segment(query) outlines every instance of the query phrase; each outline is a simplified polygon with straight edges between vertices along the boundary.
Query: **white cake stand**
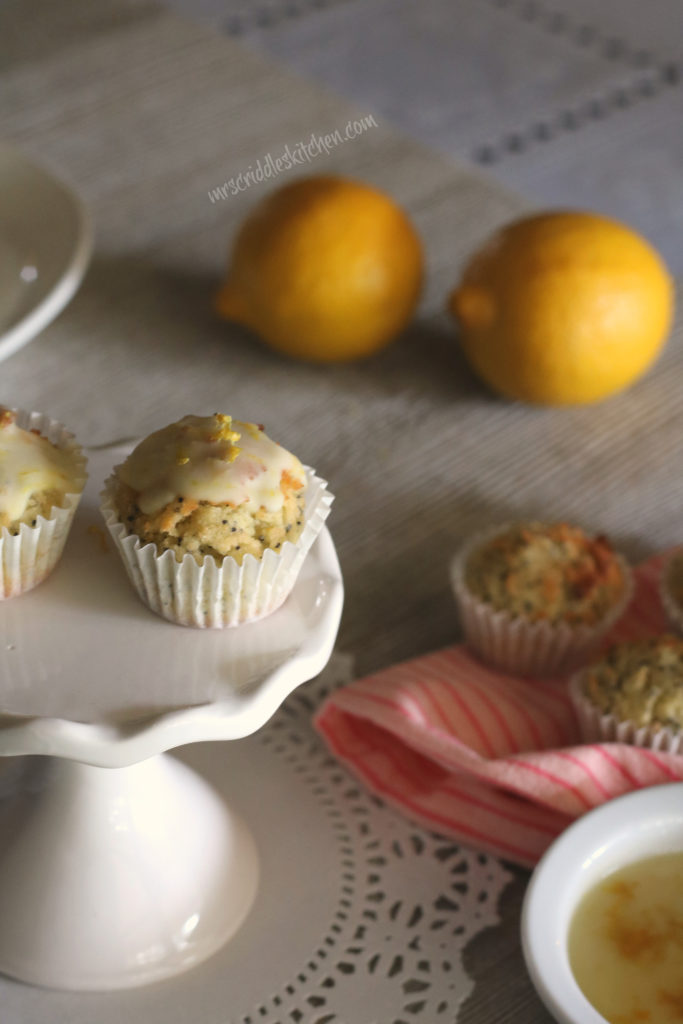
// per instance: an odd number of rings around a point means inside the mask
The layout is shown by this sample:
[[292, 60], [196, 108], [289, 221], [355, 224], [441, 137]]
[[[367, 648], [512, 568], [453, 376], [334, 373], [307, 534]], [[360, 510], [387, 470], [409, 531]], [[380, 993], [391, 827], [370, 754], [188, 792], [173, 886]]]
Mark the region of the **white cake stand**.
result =
[[200, 776], [165, 752], [191, 742], [241, 738], [259, 729], [295, 687], [319, 673], [330, 658], [344, 602], [341, 575], [331, 535], [324, 529], [308, 556], [292, 594], [279, 611], [259, 622], [228, 630], [197, 630], [174, 626], [145, 609], [131, 588], [98, 512], [100, 484], [127, 450], [121, 447], [89, 453], [89, 480], [60, 565], [44, 584], [24, 596], [0, 603], [0, 816], [0, 971], [32, 984], [74, 990], [109, 990], [148, 984], [187, 970], [210, 956], [237, 930], [251, 907], [258, 885], [258, 854], [248, 829]]

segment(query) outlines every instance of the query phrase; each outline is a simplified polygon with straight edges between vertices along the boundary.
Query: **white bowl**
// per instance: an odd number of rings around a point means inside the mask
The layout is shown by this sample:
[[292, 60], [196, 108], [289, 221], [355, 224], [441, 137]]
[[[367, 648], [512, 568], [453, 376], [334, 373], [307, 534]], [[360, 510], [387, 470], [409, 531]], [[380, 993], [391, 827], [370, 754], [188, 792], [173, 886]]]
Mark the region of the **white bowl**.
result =
[[605, 1024], [605, 1019], [586, 999], [575, 980], [570, 967], [568, 953], [568, 932], [573, 915], [583, 895], [607, 875], [635, 861], [651, 856], [683, 850], [683, 783], [671, 783], [637, 791], [611, 801], [587, 814], [571, 826], [552, 844], [535, 869], [528, 887], [523, 905], [521, 926], [523, 953], [531, 979], [540, 997], [552, 1015], [562, 1024]]

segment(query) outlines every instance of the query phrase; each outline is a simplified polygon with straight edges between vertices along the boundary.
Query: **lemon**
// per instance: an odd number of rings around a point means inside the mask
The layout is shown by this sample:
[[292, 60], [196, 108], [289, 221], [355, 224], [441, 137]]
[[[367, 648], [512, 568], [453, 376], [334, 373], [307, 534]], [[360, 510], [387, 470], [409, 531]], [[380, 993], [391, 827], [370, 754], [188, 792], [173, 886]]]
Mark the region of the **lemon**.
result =
[[459, 323], [463, 348], [473, 368], [494, 390], [517, 400], [553, 405], [595, 402], [628, 386], [649, 368], [666, 340], [673, 316], [674, 294], [671, 277], [662, 259], [646, 240], [624, 224], [593, 213], [570, 211], [541, 213], [511, 223], [494, 236], [467, 264], [461, 282], [450, 297], [450, 308]]
[[416, 306], [422, 278], [422, 254], [420, 241], [406, 214], [388, 195], [363, 183], [338, 177], [319, 176], [297, 180], [266, 197], [246, 219], [235, 240], [227, 277], [215, 303], [220, 315], [250, 327], [273, 349], [290, 356], [321, 362], [346, 361], [372, 354], [390, 342], [410, 320]]

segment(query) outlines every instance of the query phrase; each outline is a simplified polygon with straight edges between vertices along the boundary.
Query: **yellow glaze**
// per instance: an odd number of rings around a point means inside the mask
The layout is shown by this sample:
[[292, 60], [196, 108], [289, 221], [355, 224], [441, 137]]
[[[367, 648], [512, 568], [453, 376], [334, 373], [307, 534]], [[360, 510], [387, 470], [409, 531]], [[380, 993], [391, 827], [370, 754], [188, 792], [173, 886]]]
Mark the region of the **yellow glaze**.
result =
[[683, 1020], [683, 851], [649, 858], [636, 862], [610, 875], [589, 891], [580, 904], [571, 923], [569, 937], [569, 955], [571, 967], [577, 982], [587, 998], [610, 1024], [681, 1024]]

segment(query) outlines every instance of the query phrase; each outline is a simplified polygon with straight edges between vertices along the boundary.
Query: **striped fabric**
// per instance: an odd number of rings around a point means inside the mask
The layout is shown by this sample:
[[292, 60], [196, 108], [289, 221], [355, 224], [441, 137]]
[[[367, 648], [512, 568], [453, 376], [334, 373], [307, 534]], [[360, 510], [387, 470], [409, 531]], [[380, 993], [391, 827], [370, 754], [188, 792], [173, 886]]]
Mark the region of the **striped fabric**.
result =
[[[477, 662], [462, 646], [454, 646], [392, 667], [338, 690], [321, 707], [314, 722], [335, 755], [356, 773], [369, 788], [421, 824], [477, 848], [531, 867], [558, 833], [575, 817], [611, 798], [637, 788], [683, 779], [683, 756], [659, 753], [618, 743], [582, 745], [564, 680], [531, 681], [506, 676]], [[622, 640], [664, 631], [666, 624], [657, 591], [662, 555], [637, 568], [634, 601], [607, 640]]]

